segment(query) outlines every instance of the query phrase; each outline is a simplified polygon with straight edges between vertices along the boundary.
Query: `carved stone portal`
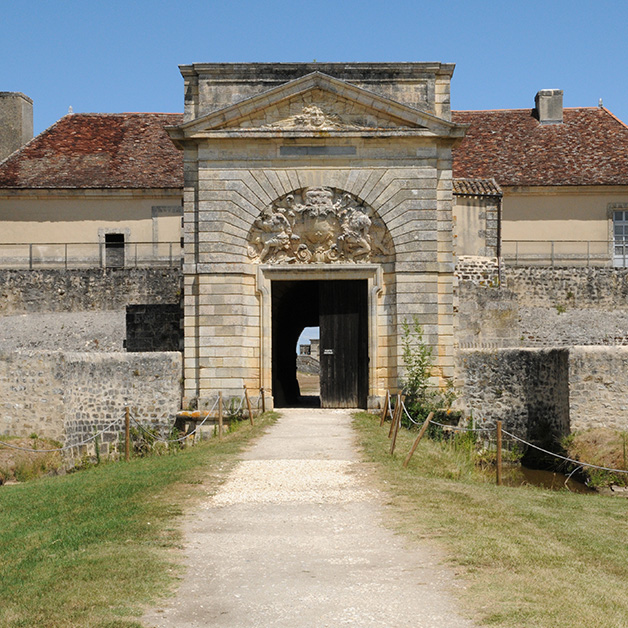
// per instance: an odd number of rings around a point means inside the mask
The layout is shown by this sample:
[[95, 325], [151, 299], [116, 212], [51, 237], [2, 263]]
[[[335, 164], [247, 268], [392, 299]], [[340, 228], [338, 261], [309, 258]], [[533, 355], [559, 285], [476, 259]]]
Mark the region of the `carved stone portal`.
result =
[[265, 209], [255, 221], [249, 235], [248, 256], [255, 263], [313, 263], [386, 261], [393, 253], [392, 240], [384, 223], [373, 211], [351, 194], [326, 187], [309, 187], [284, 196]]

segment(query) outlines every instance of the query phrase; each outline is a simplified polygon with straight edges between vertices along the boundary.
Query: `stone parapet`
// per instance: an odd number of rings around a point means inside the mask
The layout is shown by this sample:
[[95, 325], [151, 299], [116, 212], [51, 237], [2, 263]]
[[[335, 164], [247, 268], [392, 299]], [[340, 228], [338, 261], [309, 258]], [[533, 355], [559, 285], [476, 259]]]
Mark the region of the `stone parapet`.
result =
[[104, 269], [93, 268], [76, 270], [55, 269], [37, 270], [12, 270], [0, 269], [0, 316], [33, 312], [74, 312], [94, 310], [122, 310], [129, 304], [144, 304], [179, 303], [181, 295], [181, 272], [180, 268], [160, 269], [141, 268], [135, 269]]
[[101, 437], [100, 443], [115, 442], [124, 430], [125, 407], [130, 407], [132, 415], [145, 427], [154, 427], [166, 430], [172, 426], [181, 402], [181, 353], [89, 353], [19, 351], [0, 355], [0, 433], [18, 436], [29, 436], [33, 433], [58, 440], [65, 445], [76, 445], [118, 419], [117, 428]]
[[459, 396], [457, 403], [467, 416], [472, 416], [476, 423], [491, 425], [500, 419], [506, 429], [533, 443], [555, 443], [571, 431], [600, 427], [628, 430], [628, 405], [625, 401], [625, 391], [628, 386], [628, 347], [601, 347], [597, 346], [554, 349], [524, 349], [458, 350], [456, 354]]

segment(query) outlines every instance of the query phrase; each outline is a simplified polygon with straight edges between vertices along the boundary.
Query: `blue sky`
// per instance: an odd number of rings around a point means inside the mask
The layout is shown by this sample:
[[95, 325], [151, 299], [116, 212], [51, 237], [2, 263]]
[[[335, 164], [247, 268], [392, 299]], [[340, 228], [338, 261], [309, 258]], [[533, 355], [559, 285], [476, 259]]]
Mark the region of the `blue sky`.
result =
[[443, 61], [457, 64], [452, 83], [452, 106], [457, 109], [531, 108], [536, 91], [546, 88], [563, 88], [565, 106], [596, 106], [600, 97], [611, 111], [628, 123], [628, 38], [625, 31], [628, 20], [627, 1], [550, 0], [465, 2], [461, 0], [318, 1], [300, 2], [294, 0], [150, 1], [0, 0], [0, 91], [21, 91], [35, 100], [35, 133], [42, 131], [66, 113], [70, 104], [75, 112], [183, 111], [183, 90], [178, 65], [196, 62], [313, 61]]

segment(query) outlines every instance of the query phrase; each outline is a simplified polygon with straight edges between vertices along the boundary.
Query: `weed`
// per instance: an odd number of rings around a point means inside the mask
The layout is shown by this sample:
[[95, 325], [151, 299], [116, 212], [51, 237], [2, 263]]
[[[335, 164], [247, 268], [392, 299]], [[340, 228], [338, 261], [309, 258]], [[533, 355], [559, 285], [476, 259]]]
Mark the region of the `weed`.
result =
[[[403, 334], [402, 339], [403, 352], [402, 357], [405, 368], [405, 376], [402, 380], [403, 391], [406, 396], [405, 404], [411, 416], [418, 421], [425, 419], [430, 412], [434, 412], [434, 419], [439, 422], [453, 423], [459, 421], [460, 413], [451, 411], [451, 406], [456, 397], [452, 381], [448, 380], [444, 387], [436, 390], [429, 385], [433, 366], [432, 347], [425, 344], [423, 337], [423, 330], [415, 317], [411, 325], [405, 320], [402, 325]], [[402, 424], [409, 427], [411, 422], [403, 415]], [[432, 434], [437, 426], [431, 426]]]

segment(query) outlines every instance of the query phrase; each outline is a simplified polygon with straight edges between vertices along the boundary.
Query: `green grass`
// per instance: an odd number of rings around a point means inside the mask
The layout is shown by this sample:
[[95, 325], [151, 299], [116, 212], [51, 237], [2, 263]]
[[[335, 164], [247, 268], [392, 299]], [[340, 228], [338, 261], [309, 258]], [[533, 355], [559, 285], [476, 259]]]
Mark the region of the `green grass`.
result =
[[186, 507], [201, 495], [200, 483], [204, 482], [202, 491], [217, 487], [245, 443], [262, 432], [273, 418], [268, 416], [253, 428], [244, 423], [220, 440], [214, 439], [174, 454], [100, 465], [68, 476], [42, 479], [20, 485], [1, 487], [0, 495], [0, 627], [92, 628], [137, 628], [142, 606], [169, 592], [178, 574], [178, 565], [172, 549], [179, 543], [178, 518]]
[[401, 465], [417, 432], [402, 430], [398, 436], [395, 456], [389, 454], [388, 426], [379, 429], [379, 419], [367, 414], [358, 414], [354, 422], [366, 459], [374, 463], [391, 497], [393, 526], [414, 538], [430, 538], [442, 547], [449, 560], [463, 579], [462, 600], [470, 615], [483, 625], [519, 628], [626, 628], [628, 624], [628, 500], [545, 490], [532, 487], [514, 488], [498, 487], [470, 463], [468, 454], [453, 450], [446, 444], [423, 439], [407, 470]]

